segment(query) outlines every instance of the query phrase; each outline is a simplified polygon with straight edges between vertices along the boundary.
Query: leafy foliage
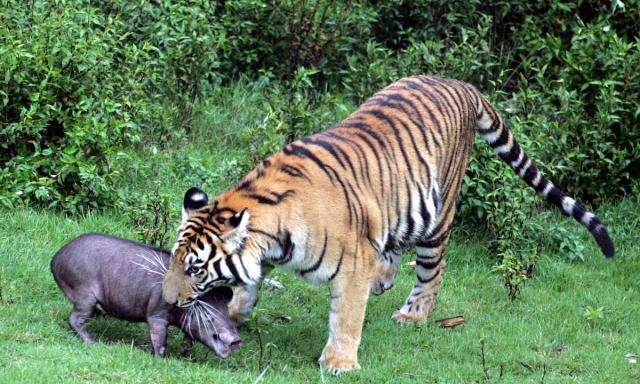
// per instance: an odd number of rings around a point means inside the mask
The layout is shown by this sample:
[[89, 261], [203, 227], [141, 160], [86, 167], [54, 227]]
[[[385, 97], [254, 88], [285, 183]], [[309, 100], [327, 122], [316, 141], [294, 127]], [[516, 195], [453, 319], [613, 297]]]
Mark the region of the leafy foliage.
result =
[[[389, 0], [370, 2], [236, 0], [227, 2], [189, 1], [94, 1], [34, 0], [28, 5], [18, 0], [5, 0], [0, 10], [0, 203], [7, 206], [38, 204], [73, 212], [112, 206], [136, 197], [127, 179], [126, 153], [132, 146], [143, 153], [152, 143], [162, 150], [204, 140], [225, 140], [241, 154], [223, 159], [213, 168], [194, 156], [180, 154], [172, 161], [184, 181], [219, 191], [218, 178], [231, 182], [290, 140], [330, 127], [373, 93], [400, 77], [420, 73], [462, 79], [479, 87], [502, 114], [522, 146], [551, 180], [588, 205], [640, 191], [640, 130], [636, 124], [640, 115], [640, 2], [636, 0], [607, 2], [529, 2], [517, 0], [490, 3], [474, 0], [466, 2]], [[545, 245], [555, 246], [572, 260], [581, 260], [582, 249], [572, 230], [559, 230], [543, 241], [544, 228], [529, 219], [545, 205], [483, 142], [477, 146], [464, 182], [459, 218], [470, 227], [487, 229], [494, 238], [494, 252], [522, 261]], [[240, 107], [232, 118], [245, 124], [235, 132], [227, 132], [208, 120], [210, 110], [227, 106], [224, 93], [236, 84], [244, 84], [262, 98], [250, 119]], [[146, 194], [138, 199], [141, 208], [154, 198]]]
[[68, 7], [62, 2], [49, 5], [37, 1], [28, 9], [20, 1], [9, 1], [0, 12], [0, 71], [3, 75], [0, 81], [0, 99], [2, 106], [0, 130], [0, 187], [3, 191], [1, 200], [4, 205], [38, 202], [48, 206], [60, 206], [71, 211], [97, 207], [113, 198], [113, 189], [109, 178], [118, 171], [110, 169], [108, 159], [117, 146], [135, 143], [140, 139], [139, 125], [135, 121], [136, 109], [145, 107], [131, 97], [138, 89], [127, 81], [132, 77], [140, 75], [133, 50], [120, 44], [117, 23], [100, 15], [90, 8], [80, 9]]
[[150, 194], [136, 194], [127, 197], [128, 204], [125, 205], [125, 211], [133, 225], [133, 229], [138, 240], [147, 244], [152, 244], [160, 248], [166, 249], [170, 242], [174, 240], [170, 234], [173, 230], [174, 216], [170, 201], [170, 196], [166, 193], [162, 193], [158, 184]]

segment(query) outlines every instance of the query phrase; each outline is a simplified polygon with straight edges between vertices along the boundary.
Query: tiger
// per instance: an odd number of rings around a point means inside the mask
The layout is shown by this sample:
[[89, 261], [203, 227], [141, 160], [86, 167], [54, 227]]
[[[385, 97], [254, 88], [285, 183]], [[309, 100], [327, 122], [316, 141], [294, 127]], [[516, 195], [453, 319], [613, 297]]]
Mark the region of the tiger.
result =
[[169, 302], [186, 308], [211, 288], [223, 285], [234, 287], [234, 297], [228, 308], [238, 325], [251, 315], [262, 279], [274, 266], [289, 271], [312, 283], [328, 283], [330, 287], [329, 335], [318, 361], [323, 369], [335, 374], [359, 368], [358, 354], [368, 296], [381, 294], [392, 287], [403, 251], [415, 246], [415, 282], [405, 302], [391, 317], [399, 323], [423, 323], [432, 310], [442, 281], [446, 263], [444, 253], [449, 239], [459, 193], [477, 133], [533, 189], [589, 230], [605, 256], [610, 257], [615, 253], [614, 244], [601, 220], [546, 179], [520, 146], [498, 113], [475, 87], [462, 81], [420, 75], [401, 79], [375, 94], [344, 120], [332, 128], [292, 142], [259, 164], [235, 185], [210, 202], [206, 192], [194, 187], [185, 192], [178, 238], [172, 250], [172, 264], [163, 281], [163, 296]]

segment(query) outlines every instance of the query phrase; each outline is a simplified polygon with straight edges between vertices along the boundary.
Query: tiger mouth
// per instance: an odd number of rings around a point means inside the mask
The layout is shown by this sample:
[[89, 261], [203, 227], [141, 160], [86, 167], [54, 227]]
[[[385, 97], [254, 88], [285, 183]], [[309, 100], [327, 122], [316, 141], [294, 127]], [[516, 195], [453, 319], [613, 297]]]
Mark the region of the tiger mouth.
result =
[[196, 304], [197, 300], [193, 299], [189, 299], [182, 301], [180, 300], [175, 304], [179, 307], [185, 309], [191, 307]]

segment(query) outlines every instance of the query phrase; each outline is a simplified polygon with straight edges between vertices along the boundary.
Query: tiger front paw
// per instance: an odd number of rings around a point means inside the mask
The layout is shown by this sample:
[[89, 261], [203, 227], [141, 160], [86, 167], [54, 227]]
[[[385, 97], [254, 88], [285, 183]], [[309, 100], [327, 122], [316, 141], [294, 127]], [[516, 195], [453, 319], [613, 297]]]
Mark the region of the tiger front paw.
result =
[[361, 368], [357, 360], [357, 356], [353, 357], [345, 355], [338, 354], [335, 349], [331, 345], [327, 345], [318, 361], [321, 368], [326, 370], [333, 375], [338, 375], [342, 373]]
[[257, 287], [235, 287], [233, 293], [233, 297], [231, 301], [228, 305], [229, 316], [235, 327], [245, 322], [251, 317], [254, 308], [257, 301]]

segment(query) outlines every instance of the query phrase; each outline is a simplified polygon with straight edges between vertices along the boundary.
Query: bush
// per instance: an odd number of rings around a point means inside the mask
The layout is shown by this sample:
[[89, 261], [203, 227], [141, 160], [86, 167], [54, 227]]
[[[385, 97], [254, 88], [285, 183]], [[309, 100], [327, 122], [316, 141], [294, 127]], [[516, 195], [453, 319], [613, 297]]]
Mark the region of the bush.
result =
[[[120, 180], [112, 163], [121, 148], [141, 141], [169, 146], [192, 137], [214, 134], [201, 127], [201, 114], [221, 85], [248, 78], [262, 84], [259, 91], [268, 101], [254, 131], [242, 130], [234, 135], [250, 153], [220, 167], [233, 178], [290, 140], [331, 126], [357, 104], [397, 78], [421, 72], [465, 80], [480, 88], [501, 112], [519, 141], [550, 179], [585, 203], [596, 203], [640, 189], [640, 131], [636, 123], [640, 114], [639, 36], [640, 4], [637, 0], [609, 2], [528, 2], [517, 0], [490, 3], [473, 0], [468, 2], [387, 0], [370, 2], [236, 0], [224, 2], [193, 1], [36, 1], [29, 7], [16, 0], [11, 0], [0, 10], [1, 34], [0, 58], [1, 146], [0, 201], [6, 205], [29, 203], [58, 206], [71, 211], [110, 205], [119, 198], [113, 180]], [[483, 143], [474, 155], [467, 175], [460, 212], [473, 226], [483, 225], [502, 238], [521, 239], [503, 228], [521, 228], [543, 204]], [[538, 247], [535, 238], [522, 241], [522, 248]], [[190, 164], [196, 175], [212, 171]]]
[[51, 5], [37, 1], [27, 8], [18, 1], [4, 2], [0, 20], [0, 74], [0, 101], [2, 105], [0, 132], [0, 178], [1, 202], [5, 205], [37, 203], [52, 207], [59, 207], [73, 211], [99, 207], [114, 200], [114, 189], [109, 180], [117, 171], [110, 168], [108, 158], [118, 147], [138, 142], [140, 131], [133, 118], [146, 106], [134, 98], [137, 90], [129, 85], [127, 78], [138, 75], [134, 48], [120, 44], [117, 21], [105, 19], [89, 7], [80, 9], [69, 7], [62, 1]]

